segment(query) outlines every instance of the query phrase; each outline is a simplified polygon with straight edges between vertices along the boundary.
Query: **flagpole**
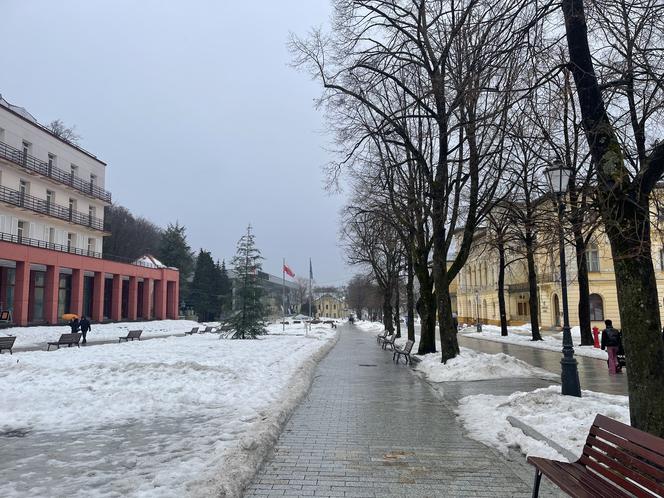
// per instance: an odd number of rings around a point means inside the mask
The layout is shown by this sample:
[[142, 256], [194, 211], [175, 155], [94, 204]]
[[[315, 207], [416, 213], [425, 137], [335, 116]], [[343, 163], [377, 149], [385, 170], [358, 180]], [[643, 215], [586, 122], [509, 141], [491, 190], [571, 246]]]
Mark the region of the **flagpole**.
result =
[[312, 270], [311, 257], [310, 259], [310, 267], [309, 288], [309, 309], [308, 313], [310, 318], [313, 319], [312, 314], [312, 301], [313, 297], [312, 290], [312, 277], [313, 279]]
[[286, 316], [285, 306], [285, 258], [283, 258], [282, 273], [282, 316], [283, 314], [282, 321], [282, 331], [285, 331], [285, 314]]

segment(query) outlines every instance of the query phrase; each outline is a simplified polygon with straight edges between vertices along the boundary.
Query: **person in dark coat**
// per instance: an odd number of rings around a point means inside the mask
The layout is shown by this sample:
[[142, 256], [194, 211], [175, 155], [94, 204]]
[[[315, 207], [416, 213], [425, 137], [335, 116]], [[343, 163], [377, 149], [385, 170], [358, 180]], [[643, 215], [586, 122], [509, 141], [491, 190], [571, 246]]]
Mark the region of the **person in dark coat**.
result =
[[610, 374], [614, 374], [619, 373], [619, 365], [617, 356], [621, 341], [620, 332], [612, 327], [612, 320], [605, 320], [606, 328], [602, 331], [601, 340], [601, 349], [604, 350], [606, 349], [608, 354], [608, 366]]
[[71, 331], [71, 333], [76, 333], [79, 331], [80, 325], [79, 319], [76, 317], [70, 320], [69, 324]]
[[80, 321], [80, 329], [82, 333], [82, 339], [83, 337], [82, 343], [86, 345], [86, 340], [87, 332], [91, 330], [91, 325], [89, 320], [84, 316], [83, 316]]

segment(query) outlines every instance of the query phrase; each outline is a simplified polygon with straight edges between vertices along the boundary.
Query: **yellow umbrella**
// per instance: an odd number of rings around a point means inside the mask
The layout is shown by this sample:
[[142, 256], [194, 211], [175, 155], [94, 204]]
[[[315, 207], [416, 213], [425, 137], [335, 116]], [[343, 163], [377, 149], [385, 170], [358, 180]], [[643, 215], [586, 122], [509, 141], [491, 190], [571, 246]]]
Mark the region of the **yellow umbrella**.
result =
[[67, 320], [71, 320], [80, 317], [76, 314], [71, 313], [67, 313], [62, 315], [62, 319]]

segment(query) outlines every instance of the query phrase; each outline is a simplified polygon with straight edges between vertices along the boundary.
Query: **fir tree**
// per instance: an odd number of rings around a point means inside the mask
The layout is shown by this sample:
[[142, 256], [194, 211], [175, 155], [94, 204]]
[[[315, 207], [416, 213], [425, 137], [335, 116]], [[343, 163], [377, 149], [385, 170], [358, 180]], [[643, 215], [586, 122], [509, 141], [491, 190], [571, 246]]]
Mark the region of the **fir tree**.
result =
[[249, 338], [254, 338], [258, 335], [265, 334], [266, 330], [264, 326], [265, 310], [262, 301], [263, 289], [259, 280], [259, 272], [262, 268], [262, 257], [260, 252], [256, 247], [250, 224], [246, 234], [238, 242], [236, 254], [232, 261], [236, 282], [236, 308], [237, 312], [230, 321], [234, 331], [233, 337], [242, 339]]
[[175, 225], [169, 224], [162, 236], [158, 258], [163, 263], [168, 266], [174, 267], [179, 269], [180, 291], [181, 300], [189, 301], [189, 279], [192, 273], [194, 265], [194, 258], [191, 249], [186, 240], [185, 227], [176, 222]]
[[214, 320], [219, 313], [221, 304], [219, 292], [219, 275], [215, 264], [209, 252], [201, 249], [196, 260], [196, 267], [190, 289], [190, 303], [198, 315], [199, 320], [208, 321]]
[[224, 260], [222, 260], [221, 265], [217, 261], [216, 268], [218, 273], [217, 288], [217, 293], [220, 299], [220, 308], [221, 316], [224, 316], [232, 311], [232, 283], [227, 271]]

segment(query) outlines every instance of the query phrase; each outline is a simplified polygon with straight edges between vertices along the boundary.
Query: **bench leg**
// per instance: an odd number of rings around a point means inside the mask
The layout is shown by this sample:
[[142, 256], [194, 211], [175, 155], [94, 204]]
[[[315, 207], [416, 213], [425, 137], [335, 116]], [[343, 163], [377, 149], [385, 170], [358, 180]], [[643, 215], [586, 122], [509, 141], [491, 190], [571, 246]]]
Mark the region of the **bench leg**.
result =
[[538, 469], [536, 469], [532, 495], [532, 498], [538, 498], [540, 485], [542, 474]]

